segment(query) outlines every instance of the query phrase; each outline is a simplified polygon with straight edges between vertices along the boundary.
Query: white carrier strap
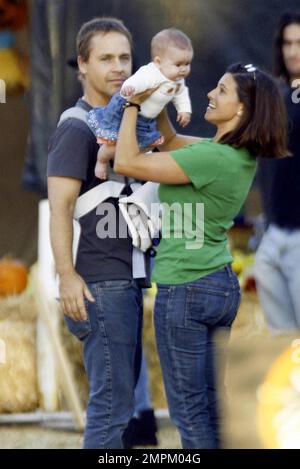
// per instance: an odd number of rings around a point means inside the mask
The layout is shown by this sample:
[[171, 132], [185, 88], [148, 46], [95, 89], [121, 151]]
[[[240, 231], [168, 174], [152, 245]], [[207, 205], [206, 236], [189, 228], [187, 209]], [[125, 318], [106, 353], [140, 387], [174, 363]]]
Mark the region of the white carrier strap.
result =
[[160, 229], [160, 216], [161, 212], [160, 207], [160, 202], [158, 196], [158, 191], [159, 183], [148, 182], [138, 188], [128, 197], [122, 197], [119, 201], [119, 207], [127, 223], [132, 239], [133, 245], [144, 252], [151, 247], [153, 238], [158, 237]]
[[118, 198], [125, 187], [124, 183], [113, 181], [106, 181], [96, 186], [78, 197], [75, 207], [74, 214], [74, 218], [78, 220], [80, 218], [95, 208], [101, 203], [111, 197]]

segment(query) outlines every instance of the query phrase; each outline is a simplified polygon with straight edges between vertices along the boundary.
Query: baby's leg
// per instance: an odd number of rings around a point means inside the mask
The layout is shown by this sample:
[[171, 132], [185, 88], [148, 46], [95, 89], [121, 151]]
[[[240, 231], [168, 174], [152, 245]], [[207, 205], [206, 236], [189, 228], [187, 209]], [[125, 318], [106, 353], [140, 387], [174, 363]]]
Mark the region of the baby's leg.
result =
[[105, 144], [104, 144], [102, 145], [101, 145], [98, 151], [97, 158], [97, 162], [95, 168], [95, 174], [97, 178], [102, 179], [107, 179], [107, 166], [108, 162], [114, 158], [115, 150], [115, 146], [109, 146]]

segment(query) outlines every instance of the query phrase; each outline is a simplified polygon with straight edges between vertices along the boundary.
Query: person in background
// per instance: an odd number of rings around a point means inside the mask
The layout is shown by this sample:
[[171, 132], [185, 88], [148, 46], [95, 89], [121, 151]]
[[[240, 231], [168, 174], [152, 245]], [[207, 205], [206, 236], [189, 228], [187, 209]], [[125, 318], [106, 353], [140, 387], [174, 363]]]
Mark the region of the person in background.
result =
[[274, 71], [280, 82], [288, 117], [288, 134], [289, 142], [288, 146], [292, 156], [288, 158], [281, 159], [271, 158], [260, 162], [258, 176], [261, 192], [263, 209], [268, 226], [256, 254], [255, 273], [257, 289], [260, 301], [265, 314], [267, 324], [272, 332], [276, 334], [295, 330], [300, 328], [300, 297], [299, 293], [300, 279], [300, 186], [299, 182], [300, 166], [300, 43], [300, 13], [286, 13], [280, 18], [274, 44], [275, 62]]

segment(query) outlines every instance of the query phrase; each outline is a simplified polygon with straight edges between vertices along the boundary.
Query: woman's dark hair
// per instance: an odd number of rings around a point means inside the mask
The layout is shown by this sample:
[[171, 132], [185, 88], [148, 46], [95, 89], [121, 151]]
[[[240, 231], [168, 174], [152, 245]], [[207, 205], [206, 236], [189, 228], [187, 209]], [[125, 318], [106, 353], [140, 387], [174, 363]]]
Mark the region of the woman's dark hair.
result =
[[88, 61], [91, 48], [91, 41], [94, 36], [100, 33], [106, 34], [110, 32], [117, 32], [124, 35], [128, 40], [130, 44], [131, 50], [133, 47], [132, 37], [131, 34], [122, 21], [116, 18], [108, 17], [98, 17], [100, 18], [95, 18], [83, 24], [80, 29], [77, 35], [76, 41], [77, 55], [82, 57], [83, 61], [86, 62]]
[[238, 148], [245, 147], [255, 156], [259, 156], [271, 158], [287, 156], [290, 154], [287, 148], [287, 119], [285, 107], [279, 86], [273, 77], [255, 67], [238, 63], [229, 66], [226, 71], [232, 75], [236, 83], [238, 97], [240, 101], [244, 106], [243, 114], [237, 127], [232, 131], [227, 133], [221, 138], [220, 143], [228, 144]]
[[300, 24], [300, 12], [286, 12], [280, 17], [274, 39], [274, 72], [275, 76], [279, 77], [289, 83], [290, 77], [288, 70], [287, 70], [284, 62], [282, 50], [284, 29], [288, 26], [292, 24]]

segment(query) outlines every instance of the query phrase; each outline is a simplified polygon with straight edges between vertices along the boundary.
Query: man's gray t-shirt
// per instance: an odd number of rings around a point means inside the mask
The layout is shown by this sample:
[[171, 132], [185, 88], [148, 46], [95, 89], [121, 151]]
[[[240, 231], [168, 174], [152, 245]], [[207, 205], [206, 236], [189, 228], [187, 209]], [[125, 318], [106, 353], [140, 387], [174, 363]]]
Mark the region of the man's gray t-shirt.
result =
[[[117, 237], [98, 238], [96, 230], [97, 225], [103, 216], [107, 217], [107, 212], [102, 215], [96, 215], [97, 208], [88, 213], [80, 219], [81, 233], [76, 264], [76, 271], [83, 277], [86, 282], [95, 282], [104, 280], [123, 279], [132, 279], [132, 241], [128, 234], [126, 238], [118, 237], [119, 218], [121, 215], [121, 223], [126, 224], [119, 211], [117, 199], [111, 198], [106, 200], [114, 209], [109, 212], [115, 219]], [[49, 142], [48, 162], [47, 175], [75, 178], [82, 181], [80, 195], [102, 182], [93, 175], [99, 146], [94, 135], [87, 125], [78, 119], [69, 118], [56, 129]], [[93, 108], [81, 98], [76, 105], [88, 111]], [[114, 225], [114, 220], [109, 219]]]

